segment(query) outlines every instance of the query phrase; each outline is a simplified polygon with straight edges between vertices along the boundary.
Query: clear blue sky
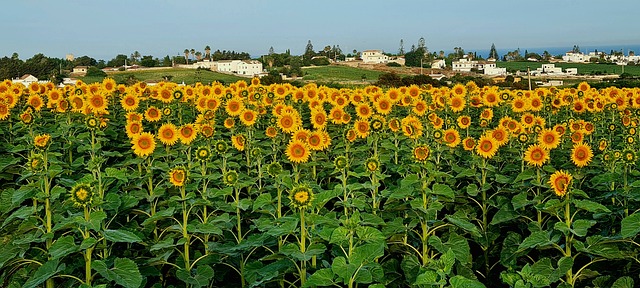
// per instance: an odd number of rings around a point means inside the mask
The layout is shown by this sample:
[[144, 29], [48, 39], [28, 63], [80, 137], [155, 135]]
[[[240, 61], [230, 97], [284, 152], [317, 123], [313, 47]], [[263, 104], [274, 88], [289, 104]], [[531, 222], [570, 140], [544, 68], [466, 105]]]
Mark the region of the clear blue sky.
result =
[[354, 50], [378, 49], [397, 54], [402, 38], [406, 52], [424, 36], [428, 50], [451, 52], [454, 47], [462, 47], [465, 51], [488, 50], [493, 42], [499, 50], [520, 48], [532, 51], [541, 47], [560, 47], [610, 45], [639, 45], [638, 0], [544, 0], [532, 1], [510, 0], [454, 0], [440, 1], [418, 0], [391, 1], [385, 0], [330, 0], [318, 1], [296, 0], [237, 0], [231, 1], [175, 0], [16, 0], [4, 4], [0, 12], [0, 23], [3, 29], [0, 44], [0, 57], [17, 52], [23, 60], [41, 52], [49, 57], [63, 58], [69, 52], [77, 57], [85, 55], [98, 59], [110, 60], [118, 54], [129, 55], [135, 51], [161, 58], [167, 55], [181, 55], [185, 48], [201, 51], [208, 45], [213, 49], [247, 52], [256, 57], [267, 53], [271, 46], [278, 54], [289, 48], [294, 55], [302, 54], [309, 39], [317, 52], [327, 45], [339, 45], [345, 54]]

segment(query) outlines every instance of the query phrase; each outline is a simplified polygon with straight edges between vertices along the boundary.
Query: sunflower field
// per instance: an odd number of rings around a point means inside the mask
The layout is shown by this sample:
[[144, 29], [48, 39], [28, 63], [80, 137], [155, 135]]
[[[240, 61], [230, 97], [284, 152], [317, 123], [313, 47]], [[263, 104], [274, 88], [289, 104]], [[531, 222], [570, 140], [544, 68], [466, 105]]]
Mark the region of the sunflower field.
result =
[[376, 86], [339, 90], [310, 84], [298, 88], [288, 84], [261, 85], [257, 77], [249, 82], [184, 86], [173, 83], [118, 85], [113, 79], [61, 88], [35, 83], [27, 87], [8, 81], [0, 82], [0, 287], [273, 287], [638, 287], [640, 270], [640, 173], [638, 166], [640, 90], [624, 88], [593, 89], [585, 81], [572, 89], [501, 90], [497, 87], [478, 87], [474, 82], [447, 87], [414, 86], [384, 89]]

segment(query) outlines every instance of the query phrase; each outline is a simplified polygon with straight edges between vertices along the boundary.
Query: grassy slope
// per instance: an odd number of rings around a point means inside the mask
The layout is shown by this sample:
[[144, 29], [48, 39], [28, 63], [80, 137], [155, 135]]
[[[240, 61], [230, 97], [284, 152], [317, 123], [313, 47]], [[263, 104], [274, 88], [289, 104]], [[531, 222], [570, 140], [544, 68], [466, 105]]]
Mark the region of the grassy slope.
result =
[[[556, 67], [560, 67], [564, 69], [571, 68], [577, 68], [580, 75], [590, 75], [594, 72], [601, 72], [601, 74], [621, 74], [622, 70], [622, 66], [617, 65], [583, 63], [554, 63]], [[532, 70], [534, 70], [541, 67], [543, 63], [535, 62], [497, 62], [497, 66], [515, 70], [526, 71], [528, 66]], [[625, 73], [629, 73], [635, 76], [640, 76], [640, 66], [624, 66]]]
[[306, 81], [329, 82], [340, 82], [344, 81], [351, 82], [373, 82], [377, 81], [380, 75], [385, 72], [364, 69], [352, 67], [335, 65], [330, 66], [320, 66], [304, 68], [303, 70], [306, 74], [302, 79]]
[[[205, 70], [183, 69], [179, 69], [167, 68], [167, 69], [128, 71], [120, 71], [107, 73], [109, 77], [111, 77], [119, 83], [123, 83], [130, 77], [135, 77], [136, 80], [143, 81], [147, 80], [162, 81], [165, 76], [172, 76], [170, 81], [178, 83], [184, 82], [186, 84], [191, 85], [197, 82], [206, 83], [211, 83], [215, 81], [228, 84], [241, 80], [249, 81], [249, 79]], [[102, 77], [84, 77], [80, 79], [87, 83], [102, 81]]]

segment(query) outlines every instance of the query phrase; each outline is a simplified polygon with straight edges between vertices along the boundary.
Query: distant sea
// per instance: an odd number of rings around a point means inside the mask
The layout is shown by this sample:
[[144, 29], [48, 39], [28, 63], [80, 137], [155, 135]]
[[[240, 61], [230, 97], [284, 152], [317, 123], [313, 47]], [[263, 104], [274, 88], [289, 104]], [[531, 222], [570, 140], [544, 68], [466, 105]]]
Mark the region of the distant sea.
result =
[[[640, 55], [640, 44], [620, 45], [611, 45], [589, 46], [582, 46], [578, 44], [581, 52], [587, 54], [596, 51], [603, 52], [609, 55], [613, 49], [613, 51], [620, 51], [624, 53], [624, 55], [628, 55], [630, 51], [634, 51], [636, 55]], [[525, 50], [530, 53], [534, 52], [542, 55], [544, 51], [548, 51], [552, 56], [563, 55], [567, 52], [572, 50], [574, 46], [566, 47], [537, 47], [533, 48], [529, 47], [519, 47], [522, 57], [525, 53]], [[518, 49], [518, 47], [502, 49], [499, 47], [495, 47], [501, 59], [507, 53]], [[490, 49], [470, 50], [465, 50], [465, 52], [475, 52], [484, 58], [488, 57]]]

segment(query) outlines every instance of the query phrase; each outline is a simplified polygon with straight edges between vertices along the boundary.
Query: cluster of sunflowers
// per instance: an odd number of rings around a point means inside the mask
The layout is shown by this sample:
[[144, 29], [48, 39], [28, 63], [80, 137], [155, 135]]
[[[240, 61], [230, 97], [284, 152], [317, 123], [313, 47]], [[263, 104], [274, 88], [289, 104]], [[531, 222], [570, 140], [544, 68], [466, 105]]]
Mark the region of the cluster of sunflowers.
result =
[[[577, 167], [586, 167], [595, 156], [592, 146], [603, 152], [607, 161], [621, 160], [629, 164], [635, 163], [637, 156], [633, 149], [636, 137], [637, 112], [640, 105], [640, 92], [636, 89], [611, 88], [596, 90], [584, 82], [571, 89], [539, 88], [533, 91], [518, 91], [500, 90], [496, 87], [479, 87], [472, 82], [442, 88], [413, 86], [387, 89], [371, 86], [360, 89], [335, 89], [309, 84], [299, 88], [286, 84], [261, 85], [257, 77], [249, 83], [242, 81], [226, 86], [221, 84], [186, 86], [165, 82], [153, 87], [141, 82], [132, 86], [118, 85], [108, 77], [101, 83], [87, 84], [80, 82], [75, 86], [55, 87], [50, 83], [44, 85], [33, 83], [27, 87], [7, 81], [0, 82], [0, 120], [11, 121], [12, 116], [28, 125], [34, 120], [33, 114], [46, 109], [55, 114], [80, 113], [86, 116], [86, 125], [93, 130], [107, 126], [112, 109], [124, 111], [126, 136], [130, 139], [133, 153], [141, 158], [153, 154], [159, 142], [164, 146], [191, 145], [197, 138], [212, 139], [219, 128], [228, 129], [233, 134], [229, 140], [234, 148], [240, 151], [246, 150], [253, 133], [258, 131], [272, 139], [283, 133], [288, 139], [283, 152], [291, 163], [306, 163], [313, 151], [330, 149], [332, 142], [342, 138], [352, 142], [377, 134], [388, 136], [394, 134], [406, 137], [412, 146], [415, 161], [422, 162], [428, 160], [430, 147], [437, 143], [455, 149], [461, 145], [462, 149], [486, 159], [492, 159], [504, 145], [523, 144], [522, 161], [537, 168], [549, 162], [551, 152], [565, 142], [572, 142], [570, 160]], [[611, 149], [610, 144], [614, 137], [624, 134], [624, 145]], [[182, 110], [193, 110], [191, 119]], [[607, 129], [610, 133], [599, 133], [596, 129]], [[209, 150], [200, 155], [209, 157]], [[593, 140], [594, 133], [602, 138]], [[555, 192], [562, 196], [562, 188]]]

